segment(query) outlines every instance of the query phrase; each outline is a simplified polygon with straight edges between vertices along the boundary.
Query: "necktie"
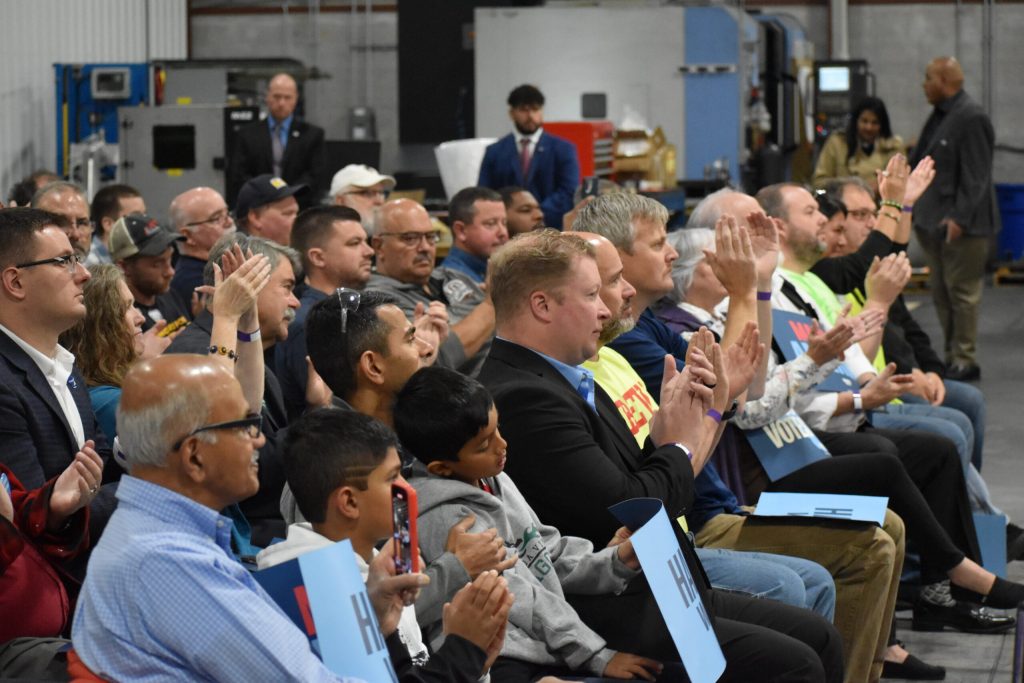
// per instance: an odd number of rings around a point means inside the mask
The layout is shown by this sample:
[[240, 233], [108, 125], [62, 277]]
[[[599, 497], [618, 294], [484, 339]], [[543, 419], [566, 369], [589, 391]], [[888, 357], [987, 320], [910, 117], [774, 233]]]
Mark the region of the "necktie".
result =
[[283, 156], [284, 148], [281, 139], [281, 123], [275, 121], [271, 130], [272, 158], [273, 174], [279, 178], [282, 174], [282, 168], [281, 164]]
[[530, 138], [523, 138], [521, 141], [521, 148], [520, 159], [523, 181], [526, 181], [529, 169], [531, 159], [530, 146]]

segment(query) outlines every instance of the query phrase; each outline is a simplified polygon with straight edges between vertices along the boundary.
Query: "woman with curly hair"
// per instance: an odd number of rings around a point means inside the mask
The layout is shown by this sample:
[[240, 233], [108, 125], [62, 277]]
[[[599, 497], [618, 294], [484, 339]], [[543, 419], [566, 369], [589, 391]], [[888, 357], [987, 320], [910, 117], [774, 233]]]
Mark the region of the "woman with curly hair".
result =
[[901, 137], [893, 135], [887, 111], [883, 101], [875, 97], [867, 97], [859, 102], [851, 114], [845, 131], [836, 131], [828, 137], [820, 153], [813, 176], [813, 183], [817, 188], [828, 179], [853, 176], [862, 178], [877, 193], [877, 172], [885, 169], [890, 157], [906, 152]]

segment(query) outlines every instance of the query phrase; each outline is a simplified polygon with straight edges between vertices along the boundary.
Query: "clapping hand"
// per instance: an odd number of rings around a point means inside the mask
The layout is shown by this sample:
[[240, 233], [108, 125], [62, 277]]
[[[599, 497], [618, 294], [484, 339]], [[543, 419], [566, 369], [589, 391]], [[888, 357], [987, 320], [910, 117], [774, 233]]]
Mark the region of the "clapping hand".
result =
[[903, 201], [904, 205], [913, 205], [920, 197], [930, 185], [934, 179], [936, 174], [934, 160], [929, 156], [925, 156], [917, 165], [907, 179], [906, 189]]
[[98, 492], [102, 481], [103, 460], [95, 450], [95, 443], [91, 440], [87, 440], [72, 462], [58, 477], [54, 484], [49, 503], [50, 514], [47, 519], [48, 527], [52, 530], [59, 529], [70, 516], [90, 503]]
[[907, 182], [910, 170], [906, 157], [901, 154], [897, 154], [890, 158], [885, 170], [877, 172], [878, 187], [879, 195], [883, 201], [894, 201], [903, 204], [905, 197]]
[[723, 214], [715, 225], [715, 251], [704, 250], [704, 255], [714, 274], [731, 297], [740, 297], [754, 291], [757, 279], [754, 251], [747, 229], [739, 225], [736, 219], [730, 214]]
[[758, 283], [758, 289], [764, 291], [771, 291], [772, 276], [778, 265], [779, 255], [779, 243], [778, 232], [774, 220], [768, 217], [763, 212], [751, 212], [747, 218], [751, 243], [754, 250]]

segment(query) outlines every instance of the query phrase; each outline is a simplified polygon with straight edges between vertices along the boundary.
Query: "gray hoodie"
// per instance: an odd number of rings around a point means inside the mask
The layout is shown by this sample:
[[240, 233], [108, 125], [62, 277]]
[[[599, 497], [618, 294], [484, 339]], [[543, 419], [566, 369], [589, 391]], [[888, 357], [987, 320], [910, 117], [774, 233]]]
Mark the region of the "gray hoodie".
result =
[[[477, 517], [470, 532], [474, 534], [493, 527], [521, 560], [503, 574], [515, 598], [502, 655], [531, 663], [561, 665], [601, 675], [615, 652], [605, 647], [605, 641], [585, 625], [564, 597], [564, 592], [595, 595], [620, 592], [637, 573], [619, 561], [615, 547], [596, 551], [587, 539], [562, 536], [554, 527], [543, 525], [508, 476], [503, 473], [487, 481], [494, 494], [463, 482], [431, 475], [411, 479], [419, 501], [418, 533], [421, 552], [428, 563], [443, 554], [450, 527], [471, 513]], [[440, 623], [426, 627], [432, 645], [442, 638]]]

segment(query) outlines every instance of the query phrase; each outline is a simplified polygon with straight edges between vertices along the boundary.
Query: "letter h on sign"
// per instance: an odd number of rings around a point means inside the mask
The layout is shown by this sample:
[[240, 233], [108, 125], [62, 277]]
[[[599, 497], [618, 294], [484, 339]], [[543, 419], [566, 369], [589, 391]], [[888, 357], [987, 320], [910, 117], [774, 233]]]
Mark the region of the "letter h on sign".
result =
[[699, 614], [706, 629], [710, 631], [710, 621], [705, 608], [698, 594], [691, 575], [686, 571], [681, 548], [668, 561], [668, 568], [686, 608], [696, 601]]
[[351, 594], [351, 600], [367, 656], [384, 648], [385, 644], [382, 635], [376, 625], [366, 593]]

